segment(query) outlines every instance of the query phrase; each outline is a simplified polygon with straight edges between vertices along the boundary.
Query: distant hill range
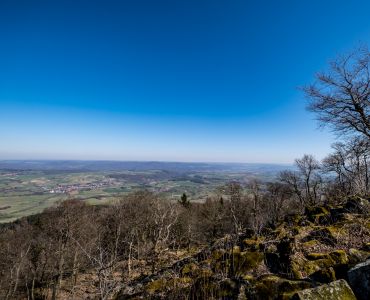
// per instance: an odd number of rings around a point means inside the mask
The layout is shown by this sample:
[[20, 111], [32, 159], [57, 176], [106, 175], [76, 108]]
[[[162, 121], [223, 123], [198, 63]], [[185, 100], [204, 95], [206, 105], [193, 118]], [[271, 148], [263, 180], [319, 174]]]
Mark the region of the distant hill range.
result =
[[0, 169], [13, 170], [54, 170], [77, 171], [116, 171], [129, 170], [136, 171], [157, 170], [183, 172], [215, 172], [219, 171], [224, 172], [237, 172], [270, 173], [276, 173], [282, 170], [294, 168], [292, 165], [261, 163], [207, 163], [169, 162], [147, 161], [91, 161], [69, 160], [0, 160]]

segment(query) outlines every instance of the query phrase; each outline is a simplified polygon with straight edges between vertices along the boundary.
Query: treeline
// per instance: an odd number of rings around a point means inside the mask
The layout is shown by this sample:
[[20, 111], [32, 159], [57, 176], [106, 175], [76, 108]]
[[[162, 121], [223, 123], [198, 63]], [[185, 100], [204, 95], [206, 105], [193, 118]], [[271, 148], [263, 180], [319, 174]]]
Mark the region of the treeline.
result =
[[203, 203], [191, 203], [185, 195], [176, 203], [151, 192], [143, 191], [129, 195], [108, 206], [90, 206], [81, 201], [69, 200], [36, 216], [28, 217], [2, 227], [0, 233], [0, 299], [60, 299], [87, 298], [79, 293], [84, 290], [94, 298], [109, 299], [127, 282], [139, 276], [152, 273], [175, 260], [183, 253], [187, 254], [227, 234], [234, 236], [248, 232], [257, 236], [267, 227], [271, 228], [287, 214], [301, 211], [310, 206], [338, 202], [350, 195], [357, 194], [367, 197], [370, 193], [369, 143], [370, 137], [370, 105], [369, 50], [360, 49], [356, 52], [333, 62], [329, 74], [319, 74], [315, 84], [304, 89], [311, 102], [309, 108], [318, 114], [320, 121], [334, 129], [342, 141], [333, 145], [333, 153], [320, 162], [308, 154], [295, 161], [296, 169], [280, 173], [275, 182], [263, 183], [253, 180], [245, 187], [234, 181], [221, 187]]

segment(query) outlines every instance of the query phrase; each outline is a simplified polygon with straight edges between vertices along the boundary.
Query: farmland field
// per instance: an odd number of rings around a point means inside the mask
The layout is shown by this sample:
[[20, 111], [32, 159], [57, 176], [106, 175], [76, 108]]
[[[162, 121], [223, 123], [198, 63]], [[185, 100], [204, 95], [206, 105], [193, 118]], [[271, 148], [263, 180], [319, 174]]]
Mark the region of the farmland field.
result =
[[92, 204], [106, 204], [131, 192], [144, 189], [165, 195], [169, 200], [178, 200], [182, 193], [186, 193], [191, 201], [203, 201], [209, 196], [215, 193], [217, 188], [230, 181], [237, 181], [245, 185], [250, 179], [255, 178], [265, 181], [273, 180], [277, 172], [290, 166], [247, 164], [214, 164], [190, 163], [118, 162], [38, 161], [0, 161], [0, 223], [11, 222], [21, 217], [37, 213], [66, 199], [75, 199]]

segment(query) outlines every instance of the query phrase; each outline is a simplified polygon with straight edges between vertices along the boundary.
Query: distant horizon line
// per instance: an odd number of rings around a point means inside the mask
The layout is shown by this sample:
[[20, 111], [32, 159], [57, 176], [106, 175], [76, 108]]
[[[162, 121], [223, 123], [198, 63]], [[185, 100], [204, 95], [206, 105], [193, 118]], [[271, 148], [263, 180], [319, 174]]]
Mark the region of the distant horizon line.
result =
[[211, 161], [213, 162], [199, 161], [174, 161], [168, 160], [170, 161], [160, 160], [129, 160], [107, 159], [64, 159], [60, 158], [56, 159], [19, 159], [21, 158], [13, 159], [4, 159], [0, 158], [0, 162], [25, 162], [29, 161], [40, 162], [53, 162], [57, 161], [62, 162], [62, 161], [69, 162], [121, 162], [144, 163], [170, 163], [189, 164], [193, 163], [194, 164], [239, 164], [270, 165], [285, 165], [290, 166], [294, 163], [287, 163], [265, 162], [235, 162], [225, 161], [219, 162]]

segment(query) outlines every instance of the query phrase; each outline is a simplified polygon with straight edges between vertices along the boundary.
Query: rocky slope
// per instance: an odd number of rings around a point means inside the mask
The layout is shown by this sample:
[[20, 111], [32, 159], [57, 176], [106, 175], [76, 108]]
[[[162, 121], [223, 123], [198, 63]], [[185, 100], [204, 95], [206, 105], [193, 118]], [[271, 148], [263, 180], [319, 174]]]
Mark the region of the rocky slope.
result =
[[288, 215], [278, 226], [267, 228], [258, 236], [248, 233], [236, 237], [228, 236], [207, 247], [195, 255], [179, 261], [170, 267], [162, 270], [148, 277], [142, 277], [130, 283], [117, 295], [115, 299], [286, 299], [370, 299], [370, 199], [351, 197], [340, 206], [319, 206], [308, 209], [301, 215]]

